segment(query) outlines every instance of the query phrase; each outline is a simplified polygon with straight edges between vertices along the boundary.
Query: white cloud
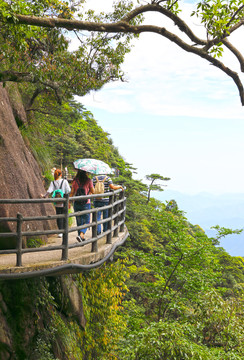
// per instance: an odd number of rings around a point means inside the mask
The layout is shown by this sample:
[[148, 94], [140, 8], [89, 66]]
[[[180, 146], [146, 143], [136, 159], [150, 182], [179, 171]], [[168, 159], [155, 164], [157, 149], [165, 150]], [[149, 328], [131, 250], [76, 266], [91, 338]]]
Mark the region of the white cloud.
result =
[[[142, 110], [149, 111], [153, 111], [167, 108], [173, 106], [171, 113], [175, 111], [175, 115], [178, 113], [177, 107], [182, 106], [183, 115], [189, 115], [189, 108], [201, 108], [201, 104], [206, 116], [209, 112], [206, 110], [206, 102], [214, 100], [223, 101], [230, 104], [238, 98], [239, 103], [238, 107], [239, 111], [235, 110], [237, 117], [242, 116], [241, 108], [238, 91], [232, 79], [215, 67], [210, 65], [207, 61], [189, 53], [185, 52], [167, 39], [155, 34], [144, 33], [140, 35], [140, 39], [134, 41], [135, 46], [127, 56], [125, 62], [122, 67], [127, 75], [129, 84], [121, 83], [123, 84], [115, 83], [106, 85], [102, 91], [102, 96], [93, 93], [83, 99], [85, 104], [115, 112], [120, 111], [124, 113], [140, 106]], [[152, 23], [156, 24], [165, 26], [169, 24], [175, 33], [180, 34], [180, 30], [175, 26], [171, 20], [167, 19], [160, 14], [151, 13], [147, 13], [145, 23]], [[199, 36], [204, 37], [204, 28], [198, 23], [194, 24], [190, 14], [193, 8], [193, 4], [184, 3], [184, 11], [180, 16], [188, 22], [192, 23], [192, 27], [196, 30]], [[97, 12], [111, 10], [112, 1], [101, 2], [100, 0], [88, 0], [86, 7], [95, 9]], [[237, 35], [234, 35], [234, 42], [238, 44], [243, 44], [242, 37], [243, 31], [238, 31]], [[232, 62], [237, 68], [237, 64], [228, 50], [225, 56], [227, 63]], [[145, 101], [145, 98], [149, 97], [153, 93], [152, 106]], [[222, 111], [218, 109], [219, 114], [226, 115], [226, 110], [224, 107]], [[120, 92], [118, 101], [118, 90]], [[217, 102], [216, 107], [220, 108]], [[199, 114], [194, 114], [194, 116], [199, 116]], [[131, 93], [133, 93], [133, 101]]]
[[[178, 115], [180, 110], [182, 115], [189, 115], [191, 109], [196, 111], [192, 113], [192, 116], [209, 116], [213, 111], [219, 116], [235, 116], [239, 118], [243, 116], [243, 112], [239, 97], [238, 90], [232, 79], [218, 69], [208, 64], [208, 62], [191, 54], [186, 53], [161, 37], [150, 34], [144, 34], [141, 38], [135, 41], [135, 46], [127, 56], [122, 68], [127, 73], [128, 83], [115, 83], [106, 85], [100, 93], [90, 95], [96, 99], [99, 95], [103, 104], [102, 108], [109, 111], [122, 112], [131, 111], [134, 109], [165, 115], [165, 114]], [[88, 99], [90, 96], [83, 98], [85, 104], [89, 104], [101, 108], [101, 103], [91, 103]], [[207, 102], [213, 103], [210, 110], [206, 105]], [[118, 107], [118, 95], [122, 105]]]
[[[244, 180], [243, 160], [244, 148], [243, 136], [244, 128], [244, 109], [241, 105], [237, 88], [231, 78], [216, 68], [208, 64], [206, 60], [185, 52], [169, 41], [158, 35], [150, 34], [142, 34], [139, 40], [134, 41], [135, 46], [127, 56], [125, 62], [122, 66], [128, 77], [128, 83], [121, 83], [117, 82], [106, 85], [99, 91], [81, 98], [81, 102], [94, 113], [95, 117], [103, 128], [110, 133], [121, 154], [138, 169], [138, 177], [142, 178], [146, 174], [157, 172], [172, 178], [167, 187], [188, 192], [208, 191], [215, 192], [242, 191]], [[235, 36], [234, 42], [244, 50], [243, 28]], [[233, 65], [235, 70], [239, 71], [237, 64], [228, 50], [225, 55], [228, 66]], [[99, 5], [110, 2], [109, 0], [105, 2], [92, 0], [87, 2]], [[196, 26], [198, 33], [203, 37], [203, 27]], [[150, 13], [150, 18], [161, 22]], [[190, 5], [187, 5], [188, 11], [188, 17], [190, 12]]]
[[77, 97], [77, 100], [81, 102], [83, 104], [88, 108], [90, 107], [94, 107], [98, 109], [108, 110], [108, 108], [111, 113], [129, 113], [133, 111], [133, 107], [127, 99], [118, 95], [114, 94], [110, 96], [108, 94], [104, 94], [96, 92], [92, 92], [91, 94], [81, 98]]

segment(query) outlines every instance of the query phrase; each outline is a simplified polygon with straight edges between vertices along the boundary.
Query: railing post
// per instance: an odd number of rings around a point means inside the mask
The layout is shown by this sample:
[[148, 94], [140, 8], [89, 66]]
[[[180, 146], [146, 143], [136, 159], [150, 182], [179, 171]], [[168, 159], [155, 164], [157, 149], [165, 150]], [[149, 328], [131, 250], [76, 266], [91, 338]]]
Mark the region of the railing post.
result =
[[[113, 210], [113, 206], [110, 206], [112, 207], [108, 209], [108, 217], [110, 220], [108, 221], [108, 225], [109, 235], [108, 233], [107, 238], [106, 243], [108, 244], [112, 244], [112, 218]], [[115, 195], [110, 195], [109, 198], [109, 205], [112, 205], [113, 204], [114, 196]]]
[[[118, 226], [118, 222], [119, 218], [118, 220], [118, 214], [115, 218], [114, 223], [115, 226], [117, 226], [114, 231], [114, 232], [113, 236], [116, 237], [118, 236], [119, 230], [117, 224]], [[115, 212], [117, 215], [118, 211], [118, 205], [119, 204], [115, 205], [114, 210], [115, 208]], [[117, 199], [117, 195], [115, 195], [115, 202]]]
[[[92, 226], [92, 238], [96, 238], [97, 236], [97, 209], [94, 213], [93, 211], [92, 218], [92, 222], [96, 224]], [[91, 252], [97, 252], [98, 250], [98, 246], [97, 241], [93, 242], [92, 243], [92, 247]], [[97, 208], [98, 210], [100, 209], [98, 208]]]
[[121, 209], [123, 209], [123, 213], [121, 215], [121, 221], [123, 221], [123, 222], [120, 227], [120, 232], [124, 232], [125, 224], [125, 197], [124, 192], [123, 190], [120, 194], [120, 199], [123, 199], [123, 202], [121, 204]]
[[64, 197], [64, 216], [65, 214], [63, 225], [64, 223], [64, 230], [62, 244], [64, 247], [62, 250], [62, 256], [61, 260], [68, 260], [68, 239], [69, 221], [68, 213], [69, 209], [69, 194], [65, 194]]
[[16, 250], [17, 248], [16, 259], [16, 266], [22, 266], [22, 229], [23, 217], [19, 212], [17, 215], [17, 245]]

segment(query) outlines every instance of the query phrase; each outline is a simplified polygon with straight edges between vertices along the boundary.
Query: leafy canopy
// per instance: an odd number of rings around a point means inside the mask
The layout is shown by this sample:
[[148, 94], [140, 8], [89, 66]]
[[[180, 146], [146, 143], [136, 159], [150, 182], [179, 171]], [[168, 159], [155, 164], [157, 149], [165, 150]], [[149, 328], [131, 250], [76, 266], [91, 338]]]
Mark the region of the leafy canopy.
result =
[[[85, 34], [78, 34], [74, 28], [72, 35], [68, 30], [53, 26], [47, 27], [32, 25], [21, 24], [18, 15], [40, 19], [46, 17], [74, 21], [74, 15], [82, 5], [83, 1], [74, 2], [41, 0], [42, 1], [18, 1], [10, 3], [0, 0], [0, 23], [5, 29], [0, 35], [0, 41], [2, 48], [2, 52], [0, 56], [1, 65], [0, 72], [0, 81], [27, 82], [35, 84], [35, 97], [44, 92], [48, 93], [53, 92], [60, 103], [62, 99], [67, 99], [75, 95], [83, 96], [91, 90], [96, 90], [102, 87], [105, 83], [123, 78], [123, 73], [120, 67], [123, 62], [125, 54], [130, 51], [129, 43], [133, 35], [129, 34], [124, 37], [118, 34], [105, 34], [92, 32], [89, 37]], [[86, 17], [87, 21], [101, 21], [112, 18], [109, 14], [97, 16], [91, 10], [84, 14], [78, 14], [78, 18]], [[79, 46], [74, 48], [74, 39]], [[116, 18], [114, 13], [112, 19]]]
[[[121, 0], [116, 1], [113, 12], [97, 14], [90, 10], [84, 12], [83, 5], [84, 1], [70, 2], [54, 0], [26, 1], [11, 2], [0, 0], [0, 21], [4, 30], [0, 40], [5, 45], [0, 59], [3, 65], [0, 72], [0, 80], [5, 81], [29, 81], [53, 88], [56, 92], [61, 91], [58, 82], [64, 91], [70, 91], [76, 94], [83, 95], [92, 88], [98, 89], [107, 81], [123, 78], [120, 66], [127, 51], [131, 38], [145, 32], [155, 33], [168, 39], [185, 51], [192, 53], [206, 60], [232, 78], [238, 89], [242, 105], [244, 105], [244, 95], [243, 86], [239, 74], [234, 70], [226, 66], [220, 59], [226, 48], [240, 65], [240, 71], [244, 72], [244, 58], [241, 51], [231, 42], [232, 34], [236, 33], [243, 25], [244, 7], [242, 0], [209, 0], [198, 2], [191, 16], [199, 18], [206, 31], [206, 38], [200, 38], [180, 16], [181, 12], [179, 1], [167, 0], [152, 0], [147, 4], [139, 0], [135, 6], [133, 1]], [[148, 12], [160, 13], [163, 18], [169, 18], [181, 32], [180, 36], [169, 28], [153, 25], [142, 24], [143, 16]], [[81, 42], [78, 51], [69, 51], [67, 47], [67, 32], [72, 33]], [[51, 38], [53, 46], [47, 44], [48, 40], [42, 42], [42, 38]], [[82, 78], [82, 84], [78, 81]]]

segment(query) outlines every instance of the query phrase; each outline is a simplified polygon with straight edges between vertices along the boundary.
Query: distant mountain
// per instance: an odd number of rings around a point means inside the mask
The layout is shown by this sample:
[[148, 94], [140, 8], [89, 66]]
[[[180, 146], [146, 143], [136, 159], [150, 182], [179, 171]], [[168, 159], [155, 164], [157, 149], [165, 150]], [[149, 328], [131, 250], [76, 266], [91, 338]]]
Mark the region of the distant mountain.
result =
[[[208, 236], [214, 236], [214, 232], [210, 228], [216, 225], [233, 229], [244, 229], [244, 194], [233, 193], [228, 193], [220, 195], [215, 195], [208, 193], [202, 193], [191, 195], [170, 190], [166, 190], [163, 192], [153, 192], [152, 196], [164, 202], [174, 199], [177, 203], [180, 210], [184, 211], [187, 218], [191, 223], [200, 225], [205, 231]], [[241, 234], [228, 236], [221, 240], [221, 244], [230, 255], [237, 256], [244, 256], [244, 232]]]

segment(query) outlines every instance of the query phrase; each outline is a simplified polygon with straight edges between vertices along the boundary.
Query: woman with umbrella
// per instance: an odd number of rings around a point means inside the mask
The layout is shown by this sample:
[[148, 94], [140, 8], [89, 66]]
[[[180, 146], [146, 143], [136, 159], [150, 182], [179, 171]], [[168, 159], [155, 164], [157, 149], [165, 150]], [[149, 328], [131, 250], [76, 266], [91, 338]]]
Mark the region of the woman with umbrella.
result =
[[[74, 167], [77, 169], [81, 169], [89, 172], [95, 175], [99, 175], [93, 178], [93, 185], [95, 186], [96, 182], [103, 182], [104, 186], [104, 194], [112, 190], [123, 189], [122, 185], [114, 185], [111, 179], [107, 174], [110, 174], [112, 171], [108, 164], [100, 160], [94, 159], [79, 159], [74, 162]], [[94, 200], [94, 207], [96, 208], [105, 207], [109, 202], [109, 198], [105, 196], [104, 199], [100, 197]], [[103, 213], [103, 219], [108, 218], [108, 208], [97, 212], [97, 221], [101, 221], [101, 213]], [[108, 227], [108, 223], [106, 221], [103, 225], [103, 231], [106, 231]], [[97, 234], [101, 234], [101, 224], [98, 224], [97, 229]]]
[[[70, 196], [77, 196], [82, 195], [82, 191], [84, 195], [94, 194], [94, 189], [92, 180], [87, 175], [86, 171], [80, 170], [79, 169], [72, 183], [72, 187], [71, 191]], [[75, 200], [74, 203], [74, 211], [76, 212], [85, 210], [89, 210], [91, 207], [91, 203], [90, 199], [86, 199], [88, 200]], [[77, 226], [79, 226], [90, 223], [90, 214], [88, 213], [89, 214], [84, 214], [77, 216], [76, 215], [76, 220]], [[87, 230], [87, 228], [83, 228], [85, 229], [79, 229], [78, 231], [78, 235], [76, 239], [80, 242], [85, 240], [85, 234]]]
[[[86, 171], [95, 175], [100, 175], [93, 178], [93, 182], [94, 186], [97, 181], [100, 181], [104, 182], [105, 193], [109, 191], [109, 189], [116, 190], [121, 188], [123, 191], [123, 187], [119, 185], [118, 186], [113, 184], [111, 179], [106, 174], [112, 173], [112, 171], [108, 164], [100, 160], [94, 159], [79, 159], [74, 162], [74, 167], [81, 170]], [[100, 197], [94, 201], [94, 207], [103, 207], [109, 204], [109, 198], [100, 198]], [[108, 218], [108, 209], [106, 209], [102, 211], [103, 213], [103, 219]], [[97, 221], [101, 221], [101, 211], [97, 211]], [[97, 229], [97, 233], [100, 234], [101, 232], [101, 224], [98, 224]], [[108, 226], [107, 222], [103, 224], [103, 231], [106, 231]], [[95, 188], [94, 190], [92, 193], [95, 193]]]

